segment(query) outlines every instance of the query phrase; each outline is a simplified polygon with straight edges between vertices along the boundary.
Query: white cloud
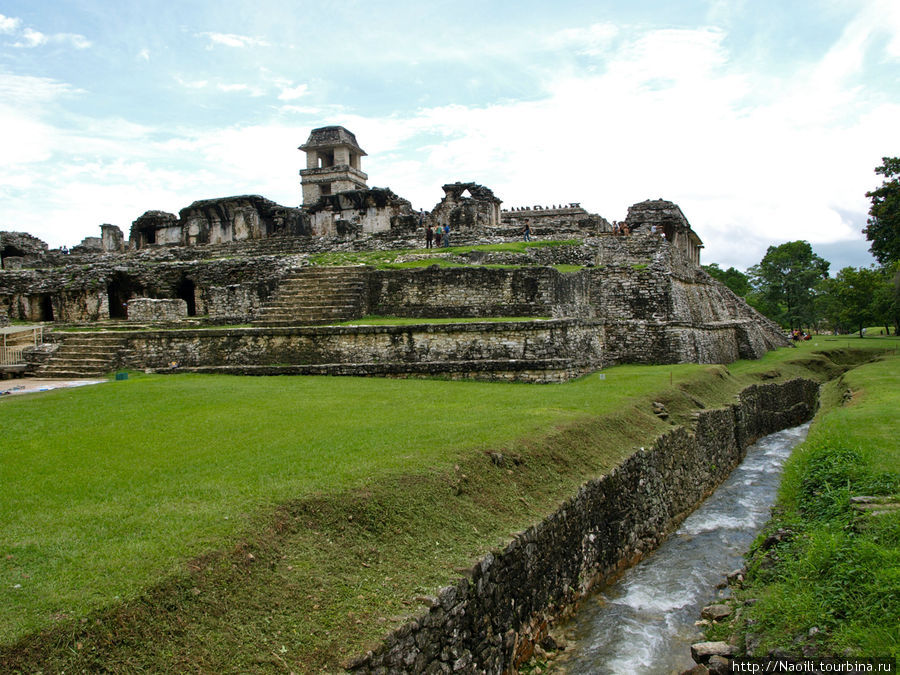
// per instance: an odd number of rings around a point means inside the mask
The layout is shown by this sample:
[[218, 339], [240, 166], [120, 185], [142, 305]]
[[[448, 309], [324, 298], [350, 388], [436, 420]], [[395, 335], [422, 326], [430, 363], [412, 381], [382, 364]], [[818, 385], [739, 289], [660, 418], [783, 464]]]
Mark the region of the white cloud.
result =
[[146, 62], [150, 62], [150, 53], [149, 49], [145, 48], [138, 51], [137, 58]]
[[545, 45], [552, 49], [567, 49], [591, 56], [604, 55], [611, 47], [612, 40], [619, 34], [619, 27], [609, 23], [596, 23], [586, 27], [560, 30], [544, 38]]
[[265, 92], [261, 88], [242, 83], [218, 83], [215, 88], [225, 93], [232, 93], [245, 92], [254, 97], [262, 96]]
[[8, 17], [0, 13], [0, 34], [12, 34], [16, 32], [21, 24], [21, 20], [14, 17]]
[[308, 93], [308, 85], [304, 84], [301, 84], [293, 87], [284, 87], [278, 97], [278, 99], [288, 101], [300, 98]]
[[320, 115], [322, 109], [318, 107], [308, 106], [286, 105], [282, 105], [277, 109], [281, 112], [308, 115]]
[[176, 74], [174, 77], [177, 83], [183, 87], [190, 89], [201, 89], [207, 87], [209, 83], [208, 80], [187, 80], [183, 78]]
[[66, 33], [62, 33], [51, 36], [52, 40], [60, 42], [67, 42], [77, 49], [86, 49], [91, 47], [92, 43], [84, 36], [78, 34]]
[[90, 47], [92, 43], [83, 35], [72, 33], [59, 33], [47, 35], [30, 27], [22, 27], [21, 19], [8, 17], [0, 14], [0, 34], [17, 35], [17, 41], [11, 46], [22, 48], [36, 48], [50, 43], [61, 44], [67, 44], [77, 49], [85, 49]]
[[236, 83], [232, 84], [219, 83], [216, 87], [221, 91], [229, 93], [235, 92], [244, 91], [249, 89], [248, 85]]
[[12, 46], [21, 47], [26, 47], [31, 48], [40, 46], [47, 43], [48, 39], [43, 33], [30, 28], [26, 28], [21, 35], [22, 41], [16, 43]]
[[254, 46], [269, 46], [269, 43], [263, 39], [235, 34], [210, 32], [203, 32], [199, 34], [208, 38], [211, 43], [210, 48], [215, 44], [236, 48], [242, 48]]

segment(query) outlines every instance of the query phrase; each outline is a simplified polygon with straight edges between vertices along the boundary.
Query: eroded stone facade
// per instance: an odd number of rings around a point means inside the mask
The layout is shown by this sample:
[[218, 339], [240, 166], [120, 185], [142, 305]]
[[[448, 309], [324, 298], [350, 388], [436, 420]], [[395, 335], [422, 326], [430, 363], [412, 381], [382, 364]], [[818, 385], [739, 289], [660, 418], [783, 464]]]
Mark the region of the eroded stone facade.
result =
[[[307, 153], [303, 207], [284, 207], [255, 194], [197, 201], [178, 212], [148, 211], [134, 221], [127, 243], [118, 227], [104, 224], [101, 237], [88, 238], [70, 251], [48, 250], [44, 243], [24, 233], [0, 232], [0, 310], [19, 320], [77, 322], [130, 319], [145, 322], [244, 323], [286, 325], [325, 323], [329, 316], [349, 318], [371, 314], [416, 318], [532, 317], [589, 321], [602, 345], [602, 356], [590, 362], [604, 365], [619, 363], [725, 362], [758, 356], [785, 341], [779, 329], [699, 268], [700, 241], [677, 204], [655, 199], [631, 206], [627, 219], [632, 236], [614, 235], [608, 221], [573, 204], [501, 210], [501, 200], [488, 188], [473, 182], [444, 184], [444, 197], [430, 213], [414, 211], [410, 203], [387, 188], [368, 188], [359, 164], [364, 153], [352, 133], [340, 126], [314, 129], [301, 149]], [[536, 238], [573, 239], [575, 243], [510, 251], [477, 251], [443, 254], [448, 267], [379, 270], [365, 269], [351, 287], [313, 275], [297, 276], [323, 252], [423, 248], [425, 227], [449, 227], [452, 245], [492, 244], [518, 239], [525, 224]], [[496, 331], [481, 327], [479, 339], [489, 344]], [[434, 253], [411, 252], [402, 259], [411, 262]], [[565, 274], [552, 267], [561, 265], [582, 268]], [[162, 300], [176, 301], [165, 312], [156, 309]], [[299, 294], [328, 295], [304, 299], [301, 313]]]
[[427, 222], [433, 227], [449, 227], [452, 236], [461, 233], [490, 230], [499, 226], [501, 219], [500, 201], [489, 188], [475, 183], [456, 182], [442, 186], [445, 195], [429, 214]]

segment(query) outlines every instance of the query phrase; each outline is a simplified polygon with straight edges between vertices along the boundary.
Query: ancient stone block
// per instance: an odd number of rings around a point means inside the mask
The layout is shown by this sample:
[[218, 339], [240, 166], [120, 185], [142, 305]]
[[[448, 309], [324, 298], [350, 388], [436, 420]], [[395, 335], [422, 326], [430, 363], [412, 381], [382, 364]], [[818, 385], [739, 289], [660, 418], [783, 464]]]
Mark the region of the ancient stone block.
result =
[[176, 321], [188, 317], [186, 301], [181, 299], [167, 299], [133, 298], [128, 303], [128, 320], [137, 322]]

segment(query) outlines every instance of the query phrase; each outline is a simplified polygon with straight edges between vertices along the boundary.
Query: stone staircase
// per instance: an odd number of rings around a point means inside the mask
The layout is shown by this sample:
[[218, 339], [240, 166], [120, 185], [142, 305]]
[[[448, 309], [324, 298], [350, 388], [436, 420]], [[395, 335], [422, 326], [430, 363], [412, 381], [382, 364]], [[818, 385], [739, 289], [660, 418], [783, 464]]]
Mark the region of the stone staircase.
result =
[[125, 347], [126, 337], [109, 332], [86, 332], [65, 334], [58, 349], [35, 373], [35, 377], [46, 378], [97, 377], [105, 375], [118, 367], [120, 356]]
[[304, 267], [290, 273], [282, 279], [277, 289], [254, 321], [254, 325], [281, 326], [328, 324], [361, 317], [365, 307], [365, 283], [366, 267]]

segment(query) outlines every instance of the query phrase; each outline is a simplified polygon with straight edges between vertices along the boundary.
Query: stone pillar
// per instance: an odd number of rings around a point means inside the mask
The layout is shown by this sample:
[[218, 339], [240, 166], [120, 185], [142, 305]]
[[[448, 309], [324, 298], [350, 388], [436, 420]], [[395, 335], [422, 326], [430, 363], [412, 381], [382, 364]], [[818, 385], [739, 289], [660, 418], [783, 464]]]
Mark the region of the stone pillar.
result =
[[101, 224], [101, 243], [103, 252], [111, 252], [120, 253], [125, 251], [124, 235], [122, 231], [118, 226], [110, 224]]

